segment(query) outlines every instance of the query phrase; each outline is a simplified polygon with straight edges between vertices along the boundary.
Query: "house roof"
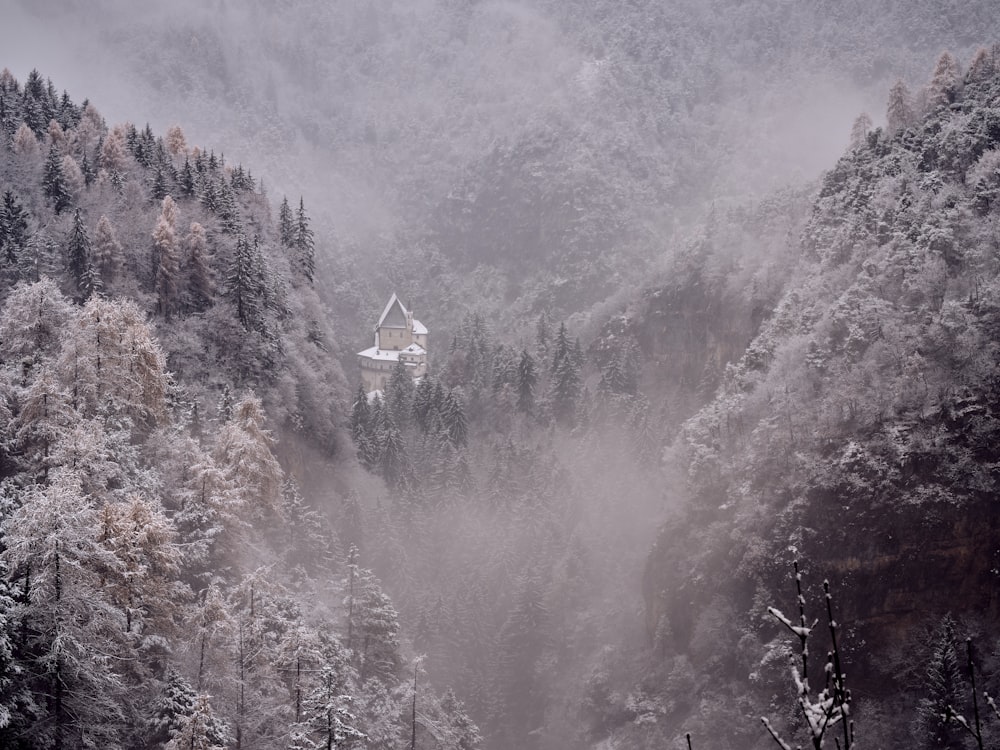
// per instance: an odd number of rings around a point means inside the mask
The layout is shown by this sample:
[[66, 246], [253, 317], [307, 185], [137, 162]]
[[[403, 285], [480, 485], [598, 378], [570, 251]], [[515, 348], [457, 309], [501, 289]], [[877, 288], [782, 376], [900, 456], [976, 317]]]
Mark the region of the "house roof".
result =
[[414, 319], [413, 322], [413, 333], [416, 335], [427, 335], [428, 331], [426, 327], [418, 320]]
[[372, 347], [358, 353], [358, 356], [370, 359], [384, 361], [397, 361], [399, 357], [400, 351], [398, 350], [381, 349], [377, 347]]
[[390, 298], [379, 319], [377, 327], [406, 328], [407, 311], [394, 292]]

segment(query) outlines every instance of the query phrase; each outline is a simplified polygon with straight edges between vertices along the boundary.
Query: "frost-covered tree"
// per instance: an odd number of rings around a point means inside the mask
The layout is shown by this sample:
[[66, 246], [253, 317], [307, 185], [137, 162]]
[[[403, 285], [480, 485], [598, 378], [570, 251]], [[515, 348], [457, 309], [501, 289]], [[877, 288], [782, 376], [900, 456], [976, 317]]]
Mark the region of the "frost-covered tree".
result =
[[225, 292], [233, 306], [237, 319], [246, 331], [259, 330], [263, 323], [263, 278], [264, 272], [261, 266], [261, 259], [252, 246], [243, 235], [239, 235], [233, 257], [225, 277]]
[[279, 209], [278, 225], [279, 239], [282, 245], [287, 248], [291, 248], [295, 246], [296, 228], [293, 213], [289, 205], [287, 197], [284, 197]]
[[248, 392], [235, 406], [232, 419], [220, 428], [214, 450], [215, 461], [239, 494], [241, 503], [254, 514], [261, 517], [274, 517], [280, 515], [281, 490], [283, 479], [283, 472], [271, 449], [274, 440], [270, 432], [265, 427], [265, 416], [261, 402], [254, 394]]
[[928, 104], [932, 107], [936, 107], [948, 105], [954, 102], [960, 90], [962, 81], [960, 68], [957, 61], [948, 51], [944, 51], [939, 57], [934, 71], [926, 89]]
[[175, 225], [177, 208], [173, 200], [168, 194], [163, 200], [161, 212], [152, 235], [152, 249], [154, 284], [154, 289], [157, 296], [157, 311], [167, 319], [178, 306], [180, 299], [180, 254]]
[[913, 109], [912, 98], [908, 89], [902, 80], [897, 80], [890, 90], [887, 106], [887, 129], [889, 133], [893, 134], [912, 125], [916, 119]]
[[186, 284], [182, 298], [186, 307], [200, 312], [210, 306], [215, 296], [216, 287], [209, 260], [207, 238], [203, 226], [197, 222], [192, 222], [183, 242], [184, 257], [183, 274]]
[[83, 217], [81, 209], [77, 208], [74, 214], [73, 224], [67, 244], [66, 257], [66, 266], [71, 276], [73, 282], [76, 301], [81, 304], [89, 299], [94, 293], [99, 291], [102, 285], [100, 274], [95, 267], [91, 242]]
[[122, 272], [123, 258], [123, 249], [112, 224], [106, 215], [102, 214], [95, 229], [93, 244], [93, 257], [102, 281], [102, 287], [106, 288], [116, 282]]
[[29, 234], [28, 214], [14, 193], [10, 190], [5, 190], [0, 204], [0, 264], [16, 268], [20, 257], [27, 245]]
[[956, 623], [950, 615], [943, 618], [931, 636], [930, 653], [925, 662], [923, 679], [924, 693], [917, 706], [921, 738], [924, 747], [945, 750], [960, 750], [966, 746], [961, 728], [950, 720], [951, 715], [962, 710], [965, 700], [965, 686], [961, 673], [956, 632]]
[[54, 144], [50, 149], [44, 165], [42, 181], [43, 194], [52, 201], [54, 212], [58, 214], [71, 206], [72, 198], [65, 174], [63, 170], [62, 155]]
[[40, 746], [65, 747], [112, 746], [119, 745], [131, 705], [120, 674], [127, 660], [134, 658], [124, 643], [125, 614], [107, 600], [102, 586], [106, 576], [120, 573], [120, 561], [97, 540], [98, 516], [81, 490], [80, 475], [67, 469], [51, 474], [51, 482], [28, 489], [22, 503], [4, 524], [6, 548], [2, 554], [13, 581], [22, 581], [28, 594], [15, 610], [17, 618], [24, 623], [24, 652], [30, 655], [25, 665], [31, 690], [49, 698], [32, 713], [22, 735]]
[[525, 348], [521, 353], [517, 369], [517, 407], [519, 411], [528, 414], [533, 413], [535, 402], [535, 388], [537, 381], [537, 375], [534, 360]]
[[300, 196], [300, 204], [296, 212], [295, 225], [293, 269], [312, 284], [315, 272], [315, 247], [314, 238], [309, 219], [305, 211], [303, 200]]

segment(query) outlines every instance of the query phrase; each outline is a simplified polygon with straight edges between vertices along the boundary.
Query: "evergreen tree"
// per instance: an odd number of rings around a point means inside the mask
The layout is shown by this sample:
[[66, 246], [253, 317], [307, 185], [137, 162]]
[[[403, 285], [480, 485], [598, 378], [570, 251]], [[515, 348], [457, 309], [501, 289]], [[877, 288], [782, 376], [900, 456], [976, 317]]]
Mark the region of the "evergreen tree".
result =
[[21, 252], [26, 248], [28, 240], [28, 214], [12, 191], [6, 190], [0, 203], [0, 263], [11, 266], [16, 266]]
[[104, 574], [119, 571], [119, 561], [96, 540], [95, 531], [99, 526], [96, 514], [82, 491], [80, 475], [72, 471], [54, 471], [49, 484], [33, 486], [5, 526], [5, 546], [3, 557], [13, 580], [30, 581], [30, 594], [16, 609], [17, 619], [25, 623], [25, 647], [33, 692], [47, 696], [45, 704], [37, 704], [21, 734], [24, 739], [44, 747], [85, 746], [120, 747], [131, 703], [118, 670], [124, 659], [134, 658], [123, 639], [125, 615], [106, 599], [103, 588]]
[[73, 281], [76, 293], [75, 298], [80, 305], [102, 288], [101, 278], [94, 266], [91, 242], [83, 218], [81, 209], [77, 208], [74, 214], [73, 226], [67, 248], [66, 265]]
[[580, 375], [577, 360], [582, 356], [579, 352], [579, 339], [576, 346], [570, 346], [565, 324], [561, 324], [555, 340], [550, 391], [550, 396], [555, 417], [563, 425], [573, 425], [580, 388]]
[[263, 320], [261, 279], [263, 274], [253, 248], [242, 234], [238, 236], [235, 251], [225, 281], [225, 293], [233, 305], [238, 320], [246, 331], [259, 330]]
[[926, 663], [924, 679], [925, 695], [918, 704], [918, 713], [925, 747], [946, 750], [960, 750], [965, 747], [960, 728], [947, 718], [962, 711], [965, 689], [961, 674], [960, 659], [956, 646], [955, 623], [950, 615], [944, 618], [932, 636], [931, 651]]
[[399, 427], [405, 430], [412, 408], [415, 391], [413, 380], [405, 363], [401, 360], [397, 360], [386, 386], [385, 396], [391, 411], [397, 421]]
[[296, 219], [294, 243], [295, 255], [293, 265], [295, 270], [305, 278], [308, 282], [312, 283], [315, 271], [315, 253], [313, 233], [309, 225], [309, 220], [305, 212], [303, 200], [300, 196], [300, 205], [296, 213]]
[[468, 427], [462, 403], [454, 391], [449, 391], [440, 412], [442, 424], [451, 443], [457, 447], [463, 447], [467, 444]]
[[55, 145], [50, 148], [44, 167], [42, 185], [44, 195], [52, 201], [55, 213], [59, 214], [71, 205], [72, 199], [66, 177], [63, 170], [62, 157]]
[[294, 248], [296, 229], [293, 214], [288, 202], [287, 197], [284, 197], [279, 210], [279, 238], [282, 245], [287, 248]]
[[230, 734], [227, 725], [217, 717], [211, 707], [209, 696], [202, 694], [195, 697], [190, 713], [183, 715], [180, 719], [178, 728], [170, 740], [165, 746], [164, 750], [225, 750], [229, 744]]
[[349, 709], [351, 701], [342, 672], [332, 665], [327, 664], [322, 667], [316, 687], [311, 690], [304, 700], [302, 721], [294, 728], [294, 748], [334, 750], [364, 741], [367, 736], [356, 727], [357, 719]]
[[519, 360], [517, 372], [517, 407], [519, 411], [528, 414], [532, 413], [534, 409], [534, 392], [537, 381], [537, 375], [533, 359], [526, 349], [523, 349]]
[[427, 433], [430, 428], [436, 410], [434, 401], [435, 381], [432, 376], [428, 375], [420, 379], [415, 388], [412, 405], [412, 412], [413, 418], [422, 433]]
[[181, 195], [187, 198], [192, 198], [196, 196], [197, 192], [197, 183], [194, 170], [192, 168], [189, 158], [185, 156], [184, 164], [181, 170], [179, 181]]

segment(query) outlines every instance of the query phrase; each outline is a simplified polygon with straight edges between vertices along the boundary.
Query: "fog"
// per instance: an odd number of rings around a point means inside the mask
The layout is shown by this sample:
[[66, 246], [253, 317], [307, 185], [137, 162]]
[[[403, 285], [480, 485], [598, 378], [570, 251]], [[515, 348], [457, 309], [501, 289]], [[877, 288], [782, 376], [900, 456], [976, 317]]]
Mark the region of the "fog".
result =
[[[691, 649], [664, 656], [676, 634], [664, 631], [656, 566], [679, 539], [657, 538], [665, 521], [680, 515], [719, 534], [714, 551], [694, 550], [698, 564], [719, 571], [725, 564], [725, 502], [693, 508], [682, 440], [686, 422], [711, 400], [792, 279], [797, 243], [819, 181], [847, 149], [853, 122], [864, 111], [881, 127], [889, 86], [902, 77], [918, 92], [944, 47], [965, 60], [1000, 27], [989, 7], [945, 15], [934, 3], [887, 3], [883, 11], [865, 4], [700, 2], [397, 0], [217, 0], [140, 4], [126, 0], [10, 0], [0, 12], [0, 64], [22, 81], [35, 68], [78, 102], [87, 97], [110, 124], [149, 124], [158, 136], [177, 124], [195, 144], [250, 169], [270, 202], [269, 232], [282, 198], [307, 206], [316, 235], [316, 303], [294, 309], [323, 310], [324, 362], [344, 371], [334, 379], [337, 450], [318, 444], [290, 403], [304, 391], [325, 393], [306, 363], [269, 381], [264, 405], [283, 414], [274, 425], [279, 455], [334, 530], [336, 551], [319, 601], [338, 617], [358, 567], [374, 569], [399, 612], [403, 644], [384, 668], [397, 680], [363, 708], [388, 715], [409, 699], [401, 674], [426, 675], [440, 693], [453, 686], [492, 750], [650, 747], [681, 736], [682, 723], [693, 716], [712, 732], [707, 710], [679, 701], [661, 705], [652, 697], [665, 681], [676, 696], [747, 670], [715, 655], [713, 636], [739, 608], [719, 592], [691, 628]], [[358, 426], [356, 350], [370, 346], [371, 329], [390, 292], [397, 292], [427, 327], [440, 416], [431, 426], [417, 424], [413, 392], [385, 395], [398, 412]], [[196, 329], [219, 319], [199, 313], [174, 330], [169, 317], [159, 322], [168, 346], [184, 350], [190, 374]], [[226, 373], [212, 373], [187, 393], [192, 403], [220, 396]], [[538, 368], [538, 400], [523, 400], [525, 356]], [[564, 359], [576, 368], [572, 399], [559, 392]], [[554, 356], [560, 320], [579, 346]], [[469, 750], [426, 730], [428, 746]], [[441, 403], [444, 394], [462, 407], [458, 418]], [[391, 432], [391, 454], [371, 446]], [[289, 582], [301, 571], [273, 562]], [[143, 224], [122, 235], [143, 238], [151, 231]], [[292, 279], [295, 266], [283, 259], [277, 266]], [[606, 738], [627, 731], [621, 745]]]

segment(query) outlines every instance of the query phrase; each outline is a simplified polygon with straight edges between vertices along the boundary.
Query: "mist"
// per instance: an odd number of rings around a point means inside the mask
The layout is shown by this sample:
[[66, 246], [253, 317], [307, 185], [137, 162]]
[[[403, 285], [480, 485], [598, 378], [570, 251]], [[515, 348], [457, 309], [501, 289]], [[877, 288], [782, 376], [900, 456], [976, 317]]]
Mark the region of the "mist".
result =
[[[79, 496], [96, 515], [142, 494], [181, 550], [162, 554], [179, 603], [169, 626], [149, 615], [150, 643], [109, 692], [125, 709], [92, 709], [113, 747], [175, 747], [197, 700], [212, 704], [215, 746], [310, 748], [322, 732], [301, 715], [304, 694], [336, 693], [348, 747], [509, 750], [681, 747], [690, 728], [716, 747], [764, 747], [769, 741], [745, 716], [795, 706], [781, 661], [788, 648], [761, 614], [787, 581], [788, 549], [813, 551], [816, 571], [883, 583], [826, 551], [845, 543], [814, 518], [830, 497], [930, 480], [916, 455], [933, 438], [917, 434], [938, 414], [957, 423], [954, 388], [987, 370], [988, 338], [957, 305], [989, 293], [995, 228], [989, 166], [998, 146], [968, 111], [988, 99], [969, 63], [999, 36], [1000, 20], [989, 3], [805, 3], [418, 0], [94, 2], [16, 0], [1, 11], [0, 66], [24, 83], [33, 69], [104, 117], [99, 125], [71, 107], [59, 129], [6, 123], [0, 190], [24, 213], [20, 260], [0, 263], [5, 332], [0, 347], [9, 441], [0, 465], [12, 499], [0, 517], [16, 545], [3, 559], [12, 592], [29, 585], [32, 504]], [[113, 414], [77, 404], [74, 363], [86, 348], [70, 335], [113, 313], [156, 346], [157, 411]], [[938, 622], [891, 615], [855, 592], [843, 606], [877, 649], [851, 644], [867, 694], [860, 721], [889, 746], [903, 746], [901, 729], [877, 719], [893, 705], [888, 673], [915, 679], [897, 656], [902, 643], [923, 654]], [[414, 383], [402, 365], [378, 393], [362, 387], [358, 360], [392, 292], [430, 328], [429, 376]], [[79, 729], [56, 705], [12, 723], [27, 749]], [[72, 406], [56, 427], [26, 428], [51, 369]], [[974, 135], [913, 158], [906, 148], [941, 131], [917, 120], [949, 116]], [[95, 483], [66, 458], [90, 440], [124, 468]], [[42, 341], [19, 312], [50, 299], [52, 340]], [[43, 653], [49, 610], [21, 601], [9, 610], [38, 623], [31, 647]], [[887, 117], [887, 96], [898, 79], [913, 91], [903, 126]], [[975, 605], [954, 609], [969, 632], [993, 633], [994, 616]], [[123, 144], [119, 164], [89, 171], [109, 137]], [[51, 688], [29, 666], [20, 697]], [[253, 304], [244, 308], [242, 262], [253, 267]], [[51, 186], [55, 163], [71, 173], [65, 195]], [[134, 653], [130, 603], [120, 653]], [[191, 694], [187, 709], [161, 708], [178, 691]], [[34, 665], [27, 641], [13, 640], [15, 658]], [[970, 531], [962, 544], [986, 550], [988, 537]], [[873, 457], [862, 470], [852, 451], [862, 443]], [[91, 251], [96, 263], [86, 274], [72, 264]], [[1000, 679], [993, 657], [982, 666], [991, 685]], [[943, 49], [958, 61], [933, 73]], [[871, 177], [893, 148], [898, 163]], [[78, 694], [100, 695], [95, 677]], [[163, 145], [179, 125], [182, 145]], [[851, 134], [862, 112], [873, 124]], [[871, 538], [893, 537], [872, 521]], [[944, 362], [943, 349], [968, 351]]]

